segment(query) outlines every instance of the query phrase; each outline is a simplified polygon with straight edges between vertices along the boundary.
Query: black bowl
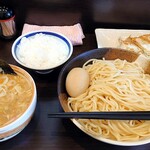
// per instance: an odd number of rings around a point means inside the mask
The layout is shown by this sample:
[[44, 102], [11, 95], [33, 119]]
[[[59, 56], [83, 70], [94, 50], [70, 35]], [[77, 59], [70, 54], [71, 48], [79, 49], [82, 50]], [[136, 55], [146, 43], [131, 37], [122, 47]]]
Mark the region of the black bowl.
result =
[[58, 83], [57, 88], [58, 95], [61, 105], [64, 110], [64, 111], [68, 112], [69, 110], [67, 105], [67, 101], [68, 95], [66, 91], [65, 84], [66, 77], [69, 71], [75, 67], [82, 67], [83, 64], [88, 60], [93, 58], [100, 59], [105, 58], [107, 60], [113, 60], [118, 58], [124, 60], [126, 60], [130, 62], [135, 61], [139, 55], [136, 53], [128, 51], [123, 49], [113, 48], [100, 48], [98, 49], [90, 50], [79, 55], [74, 58], [67, 63], [65, 65], [60, 72], [58, 79]]
[[[111, 48], [98, 48], [100, 49], [96, 49], [85, 52], [79, 55], [71, 60], [67, 63], [65, 65], [62, 69], [59, 75], [58, 80], [57, 90], [60, 103], [62, 107], [65, 112], [69, 112], [69, 109], [67, 103], [68, 95], [66, 91], [65, 85], [66, 77], [70, 70], [74, 68], [75, 67], [82, 67], [84, 63], [88, 60], [93, 58], [100, 59], [104, 58], [107, 60], [113, 60], [118, 58], [124, 60], [126, 60], [130, 62], [134, 62], [139, 56], [141, 56], [136, 53], [128, 51], [123, 49]], [[131, 141], [127, 142], [123, 141], [116, 141], [109, 139], [107, 139], [101, 136], [95, 136], [88, 132], [86, 130], [76, 119], [71, 119], [72, 122], [80, 129], [88, 135], [100, 141], [104, 141], [103, 142], [115, 145], [124, 146], [133, 146], [142, 145], [148, 143], [149, 143], [149, 139], [136, 141]], [[143, 62], [142, 63], [143, 65]]]

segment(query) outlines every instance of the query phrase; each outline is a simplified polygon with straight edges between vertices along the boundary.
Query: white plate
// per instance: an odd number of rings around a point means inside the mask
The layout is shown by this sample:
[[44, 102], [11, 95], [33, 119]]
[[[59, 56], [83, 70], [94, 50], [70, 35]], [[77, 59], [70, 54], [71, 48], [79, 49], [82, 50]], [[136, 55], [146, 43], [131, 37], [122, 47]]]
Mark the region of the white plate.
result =
[[138, 30], [122, 29], [110, 29], [98, 28], [96, 29], [95, 30], [95, 31], [97, 43], [98, 48], [105, 47], [119, 47], [119, 38], [125, 38], [129, 36], [139, 36], [145, 34], [150, 34], [150, 30]]

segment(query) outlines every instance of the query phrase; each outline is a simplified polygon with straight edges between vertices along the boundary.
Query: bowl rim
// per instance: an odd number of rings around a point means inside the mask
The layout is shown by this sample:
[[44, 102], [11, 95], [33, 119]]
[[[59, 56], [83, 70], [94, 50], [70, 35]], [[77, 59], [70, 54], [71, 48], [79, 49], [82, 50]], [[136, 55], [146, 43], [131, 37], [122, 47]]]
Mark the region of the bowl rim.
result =
[[[4, 134], [2, 133], [7, 132], [15, 128], [20, 125], [24, 122], [30, 117], [31, 117], [31, 114], [32, 116], [34, 111], [35, 111], [37, 100], [37, 91], [35, 83], [33, 79], [29, 73], [20, 67], [19, 67], [15, 65], [10, 64], [11, 67], [15, 70], [19, 69], [19, 72], [25, 76], [29, 77], [30, 80], [33, 87], [33, 94], [32, 99], [29, 106], [28, 107], [22, 115], [15, 120], [11, 122], [5, 126], [1, 127], [0, 130], [0, 134]], [[24, 118], [24, 120], [21, 119]]]
[[[106, 50], [110, 50], [110, 51], [114, 49], [117, 50], [119, 50], [130, 53], [131, 54], [135, 55], [135, 59], [136, 58], [140, 55], [138, 53], [127, 51], [129, 50], [118, 48], [108, 47], [104, 47], [102, 48], [98, 48], [86, 51], [81, 53], [73, 58], [64, 65], [59, 74], [58, 79], [57, 86], [57, 90], [59, 101], [63, 110], [63, 111], [67, 112], [68, 110], [68, 108], [64, 105], [62, 101], [63, 97], [64, 97], [68, 96], [63, 94], [65, 93], [61, 93], [62, 91], [62, 89], [61, 90], [60, 85], [63, 86], [64, 82], [60, 81], [62, 80], [63, 73], [66, 78], [66, 75], [64, 73], [65, 70], [69, 71], [70, 69], [70, 68], [74, 68], [68, 65], [72, 64], [72, 62], [76, 61], [77, 59], [81, 59], [81, 57], [82, 57], [86, 54], [91, 54], [92, 51], [97, 51]], [[79, 129], [88, 135], [97, 140], [109, 144], [121, 146], [135, 146], [142, 145], [150, 143], [150, 137], [149, 139], [145, 139], [137, 141], [118, 141], [104, 138], [103, 136], [95, 136], [87, 131], [86, 130], [76, 119], [70, 119]], [[76, 62], [75, 67], [78, 66], [80, 67], [82, 65], [77, 65], [77, 63]], [[67, 70], [68, 66], [70, 67], [69, 68], [69, 70], [68, 68]], [[134, 61], [134, 58], [130, 58], [133, 59]], [[65, 91], [63, 91], [63, 92], [67, 92]], [[107, 56], [110, 57], [112, 56]]]
[[81, 125], [82, 124], [78, 124], [80, 123], [74, 119], [71, 119], [72, 122], [82, 131], [88, 135], [99, 141], [101, 141], [108, 144], [122, 146], [137, 146], [146, 144], [150, 143], [150, 139], [145, 139], [137, 141], [130, 141], [132, 142], [128, 141], [117, 141], [109, 139], [107, 139], [101, 136], [95, 136], [85, 130]]
[[[11, 48], [11, 52], [13, 57], [16, 61], [18, 63], [24, 67], [32, 70], [39, 71], [48, 71], [58, 67], [65, 63], [67, 61], [68, 61], [71, 56], [73, 52], [73, 45], [70, 39], [64, 35], [60, 33], [51, 31], [41, 30], [36, 30], [38, 31], [33, 31], [20, 35], [13, 43], [13, 44]], [[67, 47], [68, 45], [68, 50], [69, 50], [67, 58], [63, 61], [60, 62], [60, 63], [53, 67], [45, 68], [33, 68], [29, 66], [27, 66], [23, 63], [21, 62], [17, 56], [16, 51], [16, 47], [20, 42], [20, 40], [24, 37], [28, 37], [33, 36], [37, 34], [38, 34], [41, 33], [54, 36], [57, 37], [66, 43]]]

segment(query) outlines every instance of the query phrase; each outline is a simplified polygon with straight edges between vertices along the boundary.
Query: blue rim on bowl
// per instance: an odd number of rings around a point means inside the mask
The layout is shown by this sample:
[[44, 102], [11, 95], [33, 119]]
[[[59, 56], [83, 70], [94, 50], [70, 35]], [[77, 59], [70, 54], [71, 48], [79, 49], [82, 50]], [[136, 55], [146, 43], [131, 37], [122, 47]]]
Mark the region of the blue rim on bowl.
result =
[[[59, 33], [46, 31], [32, 31], [34, 32], [30, 32], [20, 36], [15, 40], [12, 46], [11, 53], [12, 51], [12, 55], [16, 61], [17, 62], [21, 65], [29, 69], [31, 69], [37, 71], [39, 73], [45, 74], [46, 73], [51, 72], [54, 68], [58, 67], [66, 62], [71, 56], [73, 52], [73, 46], [70, 40], [65, 36]], [[63, 61], [62, 61], [57, 65], [53, 67], [49, 68], [38, 68], [38, 69], [30, 67], [31, 66], [27, 66], [22, 62], [20, 61], [17, 55], [17, 47], [20, 43], [21, 39], [25, 37], [27, 38], [33, 36], [37, 34], [39, 34], [40, 33], [44, 33], [42, 34], [50, 35], [56, 37], [61, 40], [67, 45], [69, 51], [68, 54], [67, 58]]]

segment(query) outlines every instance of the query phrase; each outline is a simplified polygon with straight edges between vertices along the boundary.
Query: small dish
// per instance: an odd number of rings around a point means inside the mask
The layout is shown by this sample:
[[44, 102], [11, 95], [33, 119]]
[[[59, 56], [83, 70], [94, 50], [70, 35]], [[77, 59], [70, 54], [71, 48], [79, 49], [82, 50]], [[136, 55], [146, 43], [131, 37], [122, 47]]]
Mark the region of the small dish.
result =
[[12, 46], [12, 55], [15, 60], [21, 65], [27, 68], [35, 71], [39, 73], [44, 74], [51, 72], [54, 69], [65, 63], [71, 56], [73, 52], [73, 47], [71, 42], [68, 38], [61, 34], [55, 32], [41, 31], [35, 31], [33, 32], [32, 32], [22, 35], [15, 40]]
[[139, 36], [145, 34], [150, 34], [150, 31], [148, 30], [139, 30], [123, 29], [108, 29], [102, 28], [98, 28], [94, 30], [96, 31], [95, 32], [97, 43], [98, 48], [107, 47], [118, 47], [119, 49], [119, 39], [121, 38], [125, 38], [131, 36]]

